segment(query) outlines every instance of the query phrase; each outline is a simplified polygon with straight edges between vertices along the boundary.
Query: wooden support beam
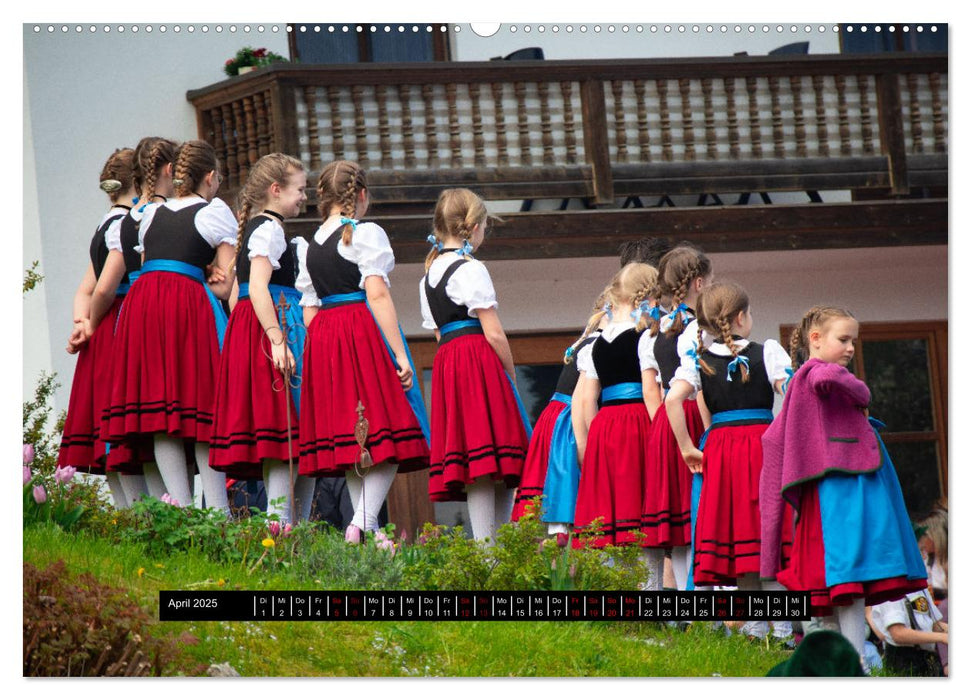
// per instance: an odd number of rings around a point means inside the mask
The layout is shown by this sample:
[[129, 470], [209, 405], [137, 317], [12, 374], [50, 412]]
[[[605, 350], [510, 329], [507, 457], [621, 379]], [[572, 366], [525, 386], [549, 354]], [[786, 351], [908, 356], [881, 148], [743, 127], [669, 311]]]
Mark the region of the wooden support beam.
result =
[[[511, 213], [503, 214], [503, 223], [490, 229], [480, 257], [484, 260], [498, 260], [613, 256], [621, 242], [645, 235], [663, 237], [674, 243], [685, 240], [698, 244], [707, 252], [736, 252], [752, 250], [783, 250], [948, 244], [948, 203], [946, 199], [908, 199], [827, 204], [720, 206]], [[373, 217], [388, 232], [398, 263], [423, 262], [428, 248], [425, 239], [431, 226], [431, 215]], [[310, 236], [318, 229], [318, 218], [288, 221], [287, 230], [292, 234]]]
[[900, 93], [899, 76], [895, 73], [885, 73], [877, 76], [877, 100], [880, 129], [881, 152], [887, 157], [892, 193], [897, 194], [908, 194], [910, 190], [907, 171], [906, 143], [904, 139], [903, 118]]
[[580, 89], [584, 140], [584, 150], [587, 163], [592, 167], [594, 198], [595, 204], [599, 206], [612, 206], [614, 198], [613, 184], [610, 161], [604, 89], [602, 80], [591, 79], [583, 82]]

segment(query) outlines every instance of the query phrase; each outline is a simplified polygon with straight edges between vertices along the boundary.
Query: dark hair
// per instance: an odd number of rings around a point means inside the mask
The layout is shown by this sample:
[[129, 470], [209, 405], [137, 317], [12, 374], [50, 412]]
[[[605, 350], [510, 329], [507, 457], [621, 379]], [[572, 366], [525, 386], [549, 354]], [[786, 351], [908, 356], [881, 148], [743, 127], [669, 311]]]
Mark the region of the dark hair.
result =
[[658, 269], [661, 258], [672, 248], [666, 238], [644, 237], [639, 239], [622, 243], [619, 249], [621, 268], [632, 262], [646, 263]]
[[[652, 296], [658, 299], [670, 297], [672, 309], [676, 309], [687, 296], [690, 284], [699, 277], [704, 278], [711, 274], [712, 268], [711, 261], [701, 249], [683, 242], [665, 254], [661, 259], [658, 269], [658, 285]], [[684, 322], [681, 314], [676, 314], [673, 322], [665, 335], [679, 335], [684, 329]], [[657, 320], [651, 328], [651, 335], [657, 334]]]
[[[698, 362], [702, 370], [710, 376], [716, 373], [700, 354], [703, 331], [707, 331], [721, 340], [731, 351], [733, 358], [738, 358], [738, 349], [733, 341], [731, 330], [732, 321], [739, 313], [747, 310], [750, 305], [749, 297], [740, 285], [733, 283], [716, 283], [705, 288], [699, 296], [697, 305], [698, 345], [699, 351]], [[749, 376], [747, 365], [740, 364], [742, 382], [748, 382]]]
[[134, 156], [134, 150], [129, 148], [116, 149], [103, 166], [100, 176], [100, 188], [109, 195], [112, 203], [116, 203], [121, 195], [133, 186]]
[[173, 181], [175, 183], [177, 196], [183, 197], [195, 193], [199, 186], [210, 172], [218, 170], [218, 160], [213, 146], [202, 140], [191, 140], [183, 143], [179, 148], [175, 161]]
[[145, 200], [150, 201], [155, 194], [156, 183], [159, 171], [166, 165], [175, 161], [178, 145], [175, 141], [159, 137], [145, 137], [140, 140], [135, 149], [134, 156], [134, 183], [140, 197], [147, 192]]

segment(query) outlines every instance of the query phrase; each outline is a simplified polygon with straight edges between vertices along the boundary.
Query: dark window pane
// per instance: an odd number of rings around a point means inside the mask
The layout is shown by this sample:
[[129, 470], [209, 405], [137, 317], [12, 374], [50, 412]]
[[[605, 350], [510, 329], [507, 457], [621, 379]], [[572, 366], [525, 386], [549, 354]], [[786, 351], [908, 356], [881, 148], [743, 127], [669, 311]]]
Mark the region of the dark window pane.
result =
[[545, 408], [553, 394], [563, 365], [558, 364], [554, 365], [516, 365], [517, 387], [531, 424], [535, 424], [541, 412]]
[[301, 64], [334, 64], [355, 63], [359, 60], [358, 37], [354, 30], [345, 33], [337, 29], [334, 33], [315, 32], [311, 30], [307, 32], [295, 32], [295, 38], [298, 56]]
[[[895, 25], [893, 33], [890, 29], [891, 25], [887, 24], [877, 25], [866, 24], [866, 31], [861, 31], [864, 25], [841, 25], [841, 53], [875, 53], [900, 51], [915, 52], [946, 52], [948, 48], [948, 25], [944, 23], [924, 23], [922, 32], [915, 31], [918, 24], [907, 25], [910, 31], [902, 31], [903, 25]], [[930, 31], [931, 26], [936, 27], [936, 31]], [[880, 31], [875, 31], [879, 25]]]
[[371, 35], [372, 62], [405, 62], [432, 61], [434, 57], [432, 34], [424, 31], [416, 33], [409, 32], [403, 33], [397, 32], [397, 26], [392, 26], [391, 33], [384, 33], [381, 25], [381, 32]]
[[903, 442], [897, 443], [887, 442], [886, 446], [896, 469], [909, 515], [913, 521], [923, 517], [930, 511], [935, 501], [942, 496], [936, 442]]
[[870, 414], [887, 425], [886, 432], [933, 431], [934, 425], [930, 388], [927, 341], [923, 339], [863, 341], [862, 350], [865, 377], [872, 395]]

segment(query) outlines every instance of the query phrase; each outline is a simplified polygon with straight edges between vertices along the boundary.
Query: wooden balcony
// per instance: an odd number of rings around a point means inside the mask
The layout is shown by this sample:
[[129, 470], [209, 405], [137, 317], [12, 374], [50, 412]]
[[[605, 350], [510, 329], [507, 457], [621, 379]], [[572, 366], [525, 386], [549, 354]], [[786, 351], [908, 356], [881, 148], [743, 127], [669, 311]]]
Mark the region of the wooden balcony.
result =
[[[301, 158], [314, 177], [330, 159], [352, 158], [368, 169], [375, 218], [386, 226], [401, 263], [424, 259], [432, 205], [443, 187], [467, 186], [489, 200], [572, 200], [584, 203], [586, 210], [513, 212], [493, 231], [487, 259], [595, 255], [636, 232], [697, 241], [710, 251], [947, 243], [948, 63], [946, 54], [886, 54], [863, 56], [825, 55], [633, 60], [495, 62], [305, 66], [278, 64], [187, 93], [197, 112], [199, 136], [215, 145], [229, 177], [222, 195], [231, 201], [252, 164], [263, 154], [280, 150]], [[853, 190], [854, 201], [773, 205], [655, 206], [688, 195], [696, 203], [717, 194], [726, 202], [780, 192], [824, 192]], [[315, 211], [309, 207], [306, 219], [292, 223], [292, 231], [308, 234], [316, 225]]]

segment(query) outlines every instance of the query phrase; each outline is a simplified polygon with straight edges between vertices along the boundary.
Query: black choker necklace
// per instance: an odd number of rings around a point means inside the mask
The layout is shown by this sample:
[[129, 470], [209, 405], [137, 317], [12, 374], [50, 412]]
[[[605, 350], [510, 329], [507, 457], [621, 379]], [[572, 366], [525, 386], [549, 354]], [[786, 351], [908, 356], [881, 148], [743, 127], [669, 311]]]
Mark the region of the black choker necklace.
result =
[[285, 217], [277, 212], [266, 208], [263, 210], [263, 214], [270, 215], [277, 218], [282, 222], [284, 221]]
[[128, 211], [131, 211], [132, 207], [126, 205], [120, 204], [116, 204], [112, 206], [115, 208], [120, 208], [124, 209]]
[[206, 198], [202, 196], [202, 195], [197, 192], [193, 191], [195, 192], [192, 193], [201, 198], [206, 199]]
[[152, 195], [152, 199], [153, 199], [157, 197], [162, 199], [163, 203], [167, 201], [167, 197], [157, 193]]

